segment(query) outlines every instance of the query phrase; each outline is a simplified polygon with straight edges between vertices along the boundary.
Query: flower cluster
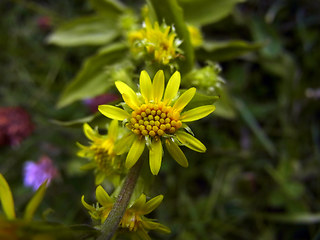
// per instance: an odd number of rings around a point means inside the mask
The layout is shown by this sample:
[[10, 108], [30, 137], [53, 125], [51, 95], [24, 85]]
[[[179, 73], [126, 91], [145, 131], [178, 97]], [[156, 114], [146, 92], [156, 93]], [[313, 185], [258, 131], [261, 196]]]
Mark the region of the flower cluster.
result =
[[108, 135], [103, 135], [99, 134], [98, 130], [91, 128], [88, 124], [84, 124], [83, 127], [84, 132], [87, 138], [91, 140], [90, 146], [85, 146], [78, 143], [78, 144], [81, 149], [78, 153], [78, 156], [88, 158], [91, 162], [83, 166], [83, 169], [94, 169], [96, 177], [95, 183], [98, 185], [106, 178], [110, 180], [115, 183], [118, 183], [122, 175], [126, 173], [126, 168], [125, 170], [124, 164], [121, 158], [117, 155], [118, 151], [115, 150], [115, 143], [118, 137], [119, 130], [117, 121], [112, 121], [108, 129]]
[[[149, 230], [153, 230], [165, 233], [170, 233], [170, 229], [152, 219], [143, 216], [148, 214], [158, 207], [163, 200], [163, 196], [161, 195], [153, 198], [146, 202], [146, 195], [142, 194], [134, 203], [128, 206], [120, 223], [118, 233], [130, 233], [131, 239], [137, 239], [148, 240], [151, 238], [148, 234]], [[114, 199], [110, 197], [106, 191], [99, 185], [96, 189], [96, 197], [98, 202], [95, 207], [86, 203], [83, 195], [81, 200], [84, 207], [88, 210], [93, 220], [103, 224], [110, 212], [114, 204]]]
[[188, 162], [184, 154], [178, 145], [183, 145], [188, 147], [193, 150], [200, 152], [205, 152], [206, 148], [202, 143], [191, 134], [187, 133], [184, 129], [189, 129], [185, 123], [194, 121], [203, 118], [215, 110], [215, 105], [207, 105], [198, 107], [187, 111], [183, 111], [186, 106], [192, 99], [197, 91], [194, 87], [187, 90], [179, 97], [178, 94], [181, 78], [179, 72], [175, 72], [169, 80], [165, 90], [165, 83], [164, 74], [161, 70], [156, 73], [152, 82], [147, 72], [142, 70], [140, 77], [140, 93], [135, 93], [129, 86], [122, 82], [118, 81], [115, 83], [125, 102], [130, 108], [123, 109], [109, 105], [99, 105], [99, 111], [109, 118], [126, 122], [126, 125], [130, 132], [120, 143], [121, 147], [131, 146], [126, 159], [125, 167], [130, 168], [137, 162], [147, 145], [149, 149], [150, 167], [152, 174], [157, 175], [160, 170], [163, 152], [162, 143], [164, 143], [168, 151], [171, 155], [181, 166], [188, 167]]
[[142, 29], [135, 31], [130, 32], [128, 36], [129, 41], [133, 54], [138, 56], [145, 53], [158, 63], [165, 65], [167, 64], [179, 56], [180, 49], [178, 48], [181, 42], [178, 38], [173, 28], [164, 24], [160, 25], [155, 21], [153, 25], [148, 18], [146, 18]]

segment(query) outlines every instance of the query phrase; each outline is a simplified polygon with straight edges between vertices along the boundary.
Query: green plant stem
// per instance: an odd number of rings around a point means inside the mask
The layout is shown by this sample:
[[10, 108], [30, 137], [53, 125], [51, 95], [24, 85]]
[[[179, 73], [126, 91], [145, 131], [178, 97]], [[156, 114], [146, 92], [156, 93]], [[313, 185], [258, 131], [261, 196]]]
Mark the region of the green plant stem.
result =
[[128, 205], [134, 189], [138, 178], [143, 161], [142, 157], [130, 170], [128, 174], [120, 192], [117, 199], [106, 220], [102, 226], [102, 233], [98, 238], [97, 240], [110, 240], [113, 236], [115, 233], [124, 214]]

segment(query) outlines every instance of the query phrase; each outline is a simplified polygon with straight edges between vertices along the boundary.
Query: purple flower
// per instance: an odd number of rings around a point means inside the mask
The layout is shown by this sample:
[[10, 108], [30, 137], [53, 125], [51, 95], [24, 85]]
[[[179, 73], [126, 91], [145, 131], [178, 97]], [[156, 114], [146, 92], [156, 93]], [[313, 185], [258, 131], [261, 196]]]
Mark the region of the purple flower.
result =
[[26, 162], [24, 166], [24, 185], [28, 187], [32, 187], [35, 192], [46, 179], [47, 181], [47, 186], [50, 184], [51, 180], [57, 177], [58, 176], [58, 172], [57, 168], [53, 165], [52, 160], [47, 156], [42, 156], [38, 162], [34, 162], [30, 161]]

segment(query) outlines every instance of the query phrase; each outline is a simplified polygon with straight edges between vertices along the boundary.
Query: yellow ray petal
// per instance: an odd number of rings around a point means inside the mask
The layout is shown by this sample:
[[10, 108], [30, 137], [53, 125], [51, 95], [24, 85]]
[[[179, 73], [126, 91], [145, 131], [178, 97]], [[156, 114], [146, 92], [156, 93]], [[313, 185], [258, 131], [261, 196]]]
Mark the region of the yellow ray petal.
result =
[[137, 109], [140, 105], [139, 99], [138, 98], [135, 92], [126, 84], [120, 81], [116, 81], [115, 84], [117, 88], [122, 95], [122, 97], [125, 93], [126, 97], [122, 99], [124, 99], [124, 100], [127, 104], [129, 106], [133, 109]]
[[117, 107], [116, 107], [109, 105], [99, 105], [98, 108], [99, 111], [104, 115], [109, 118], [122, 121], [123, 120], [129, 118], [130, 118], [130, 114], [124, 110]]
[[163, 195], [159, 195], [146, 202], [146, 203], [143, 209], [143, 215], [149, 214], [151, 212], [158, 207], [161, 203], [163, 199]]
[[137, 162], [144, 150], [145, 146], [145, 141], [138, 138], [136, 138], [136, 139], [132, 145], [127, 156], [125, 164], [126, 168], [130, 168]]
[[151, 80], [148, 74], [145, 70], [143, 70], [140, 75], [140, 91], [146, 103], [148, 103], [152, 98], [153, 100], [153, 96], [152, 85]]
[[166, 147], [171, 156], [173, 157], [175, 161], [183, 167], [188, 167], [188, 161], [184, 154], [178, 145], [171, 140], [172, 139], [168, 139], [164, 142], [166, 143]]
[[161, 166], [162, 156], [162, 145], [160, 140], [156, 141], [153, 141], [151, 145], [151, 148], [149, 154], [150, 155], [149, 158], [150, 158], [149, 161], [151, 171], [153, 175], [157, 175], [159, 171]]
[[46, 191], [47, 180], [45, 180], [38, 189], [32, 198], [28, 203], [25, 210], [24, 215], [24, 219], [28, 221], [31, 221], [33, 217], [36, 210], [43, 199], [44, 196]]
[[85, 123], [83, 126], [83, 130], [86, 137], [91, 140], [94, 140], [95, 136], [96, 138], [94, 131], [90, 126], [88, 123]]
[[96, 198], [99, 203], [103, 206], [106, 207], [110, 205], [111, 204], [113, 204], [113, 201], [106, 191], [103, 189], [101, 185], [99, 185], [96, 189]]
[[109, 126], [108, 131], [108, 137], [114, 141], [117, 139], [118, 133], [118, 121], [116, 120], [112, 120]]
[[84, 195], [82, 195], [81, 201], [84, 207], [90, 211], [95, 211], [95, 208], [87, 203], [86, 203], [84, 199]]
[[197, 120], [205, 117], [211, 113], [215, 110], [215, 106], [213, 105], [207, 105], [199, 107], [198, 107], [182, 113], [180, 118], [182, 122], [189, 122]]
[[180, 86], [181, 78], [180, 74], [177, 70], [171, 77], [168, 82], [164, 95], [164, 97], [163, 101], [166, 105], [168, 103], [169, 105], [172, 100], [177, 94], [178, 90]]
[[185, 106], [189, 103], [194, 96], [196, 91], [196, 88], [190, 88], [181, 95], [175, 103], [173, 107], [173, 109], [179, 112], [181, 112]]
[[163, 95], [164, 89], [164, 74], [162, 70], [159, 70], [154, 77], [153, 82], [153, 95], [155, 103], [161, 101]]
[[136, 212], [137, 210], [137, 212], [142, 210], [146, 202], [146, 196], [145, 194], [141, 194], [140, 196], [134, 203], [130, 208], [134, 209]]
[[206, 151], [206, 147], [197, 139], [190, 134], [187, 133], [182, 131], [177, 131], [176, 134], [177, 138], [182, 144], [195, 151], [200, 152], [204, 152]]
[[121, 155], [128, 151], [130, 146], [132, 145], [133, 140], [134, 140], [136, 135], [133, 133], [131, 132], [129, 133], [117, 141], [115, 145], [114, 151], [116, 155]]
[[12, 194], [9, 186], [7, 182], [1, 173], [0, 174], [0, 201], [2, 205], [3, 210], [7, 218], [11, 220], [11, 219], [15, 219], [15, 215], [14, 204]]

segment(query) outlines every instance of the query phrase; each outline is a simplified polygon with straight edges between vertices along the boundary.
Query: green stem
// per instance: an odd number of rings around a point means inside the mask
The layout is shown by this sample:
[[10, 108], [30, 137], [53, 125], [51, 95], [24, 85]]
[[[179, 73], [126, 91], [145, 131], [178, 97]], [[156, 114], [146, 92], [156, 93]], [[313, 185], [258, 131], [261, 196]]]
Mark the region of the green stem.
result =
[[97, 240], [110, 240], [113, 236], [118, 228], [120, 222], [125, 212], [128, 205], [134, 189], [142, 166], [143, 161], [142, 157], [130, 170], [128, 174], [120, 192], [117, 199], [106, 220], [102, 226], [102, 233]]

